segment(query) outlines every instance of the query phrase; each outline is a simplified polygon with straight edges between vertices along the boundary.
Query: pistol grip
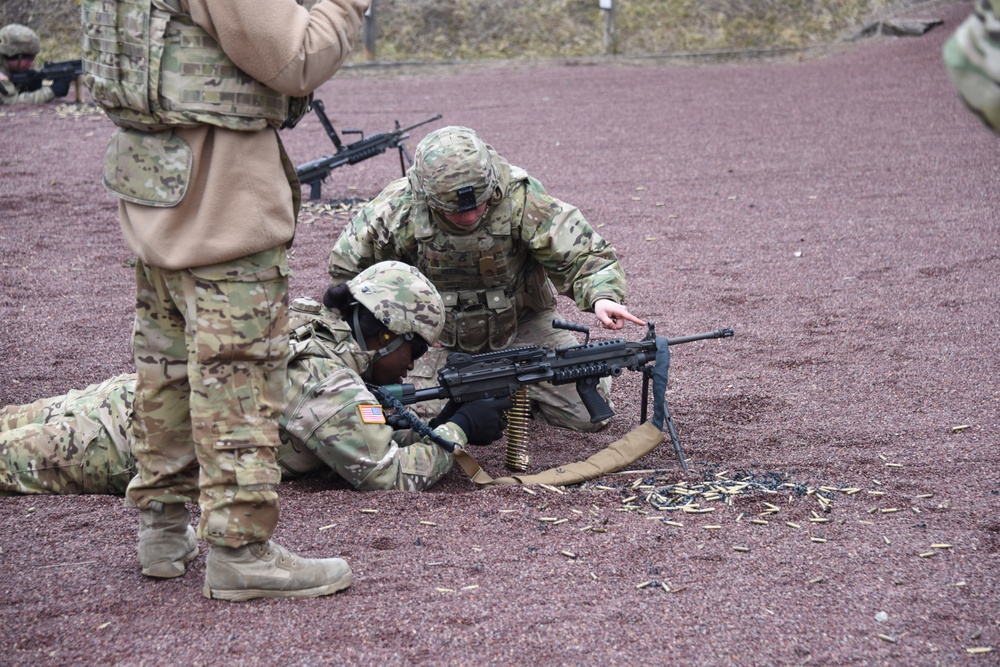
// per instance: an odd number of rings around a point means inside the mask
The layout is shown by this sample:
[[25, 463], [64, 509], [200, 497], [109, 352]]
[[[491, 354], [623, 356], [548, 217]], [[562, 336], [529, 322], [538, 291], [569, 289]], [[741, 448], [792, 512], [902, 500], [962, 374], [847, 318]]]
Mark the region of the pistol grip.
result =
[[591, 423], [597, 423], [612, 418], [615, 413], [597, 391], [598, 378], [592, 377], [578, 380], [576, 383], [577, 390], [580, 397], [591, 418]]

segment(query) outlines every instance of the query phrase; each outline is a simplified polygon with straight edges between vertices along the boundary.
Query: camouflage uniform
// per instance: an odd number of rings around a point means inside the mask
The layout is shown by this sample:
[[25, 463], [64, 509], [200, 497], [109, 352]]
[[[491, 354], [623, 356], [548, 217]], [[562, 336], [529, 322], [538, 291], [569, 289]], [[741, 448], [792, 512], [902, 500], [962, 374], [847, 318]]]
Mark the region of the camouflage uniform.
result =
[[110, 493], [122, 495], [134, 473], [132, 407], [134, 375], [121, 375], [98, 384], [57, 397], [39, 400], [29, 405], [0, 407], [0, 495], [53, 493], [58, 494]]
[[[425, 441], [410, 443], [409, 432], [392, 432], [387, 425], [363, 421], [360, 406], [379, 405], [360, 378], [372, 355], [359, 349], [342, 317], [310, 299], [299, 299], [292, 305], [293, 357], [289, 363], [277, 458], [284, 479], [292, 479], [316, 472], [331, 471], [360, 490], [393, 489], [419, 491], [431, 487], [452, 467], [452, 455], [439, 446]], [[134, 448], [136, 444], [132, 414], [135, 375], [123, 375], [85, 389], [24, 406], [9, 406], [0, 410], [0, 495], [39, 493], [123, 493], [135, 471]], [[435, 429], [444, 438], [465, 445], [465, 434], [449, 422]]]
[[973, 13], [943, 45], [943, 57], [950, 78], [968, 108], [977, 115], [995, 132], [1000, 133], [1000, 17], [1000, 0], [977, 0]]
[[[357, 214], [338, 239], [330, 255], [329, 272], [335, 282], [343, 281], [375, 262], [393, 258], [416, 266], [439, 288], [449, 312], [441, 344], [420, 359], [411, 375], [416, 386], [431, 386], [448, 353], [455, 350], [474, 352], [523, 345], [567, 346], [580, 343], [569, 331], [552, 329], [551, 320], [557, 317], [556, 293], [572, 298], [581, 311], [590, 311], [600, 298], [624, 304], [626, 279], [613, 248], [598, 235], [577, 208], [550, 196], [540, 182], [518, 167], [511, 166], [491, 147], [482, 143], [476, 169], [449, 173], [449, 147], [440, 143], [437, 138], [454, 130], [472, 132], [466, 128], [444, 128], [421, 140], [408, 176], [394, 181]], [[593, 431], [604, 424], [593, 425], [573, 386], [541, 384], [528, 389], [534, 417], [553, 425], [580, 431]], [[432, 177], [454, 183], [477, 182], [476, 190], [484, 193], [472, 204], [489, 203], [483, 219], [470, 231], [450, 223], [435, 212], [450, 205], [445, 201], [430, 201], [420, 180], [435, 169]], [[428, 402], [419, 406], [422, 415], [431, 416], [441, 406]], [[480, 186], [480, 168], [490, 174], [489, 182]], [[606, 399], [610, 382], [606, 377], [599, 387]]]
[[274, 457], [288, 354], [287, 247], [292, 241], [300, 194], [293, 170], [276, 132], [283, 123], [294, 125], [308, 107], [308, 95], [338, 70], [358, 33], [368, 0], [319, 0], [310, 12], [292, 0], [187, 0], [182, 3], [153, 0], [81, 0], [84, 78], [90, 93], [117, 126], [105, 155], [104, 186], [119, 198], [119, 220], [127, 242], [137, 256], [137, 306], [133, 348], [137, 372], [135, 400], [136, 456], [140, 473], [129, 487], [128, 502], [144, 511], [199, 500], [202, 511], [197, 535], [215, 546], [235, 547], [268, 541], [277, 523], [278, 504], [274, 486], [281, 476]]
[[[11, 73], [8, 64], [8, 57], [19, 54], [28, 54], [34, 56], [40, 51], [40, 42], [37, 34], [28, 27], [18, 24], [11, 24], [0, 29], [0, 74], [9, 77]], [[19, 92], [13, 82], [0, 75], [0, 105], [31, 104], [47, 103], [55, 97], [52, 88], [44, 85], [33, 91]]]

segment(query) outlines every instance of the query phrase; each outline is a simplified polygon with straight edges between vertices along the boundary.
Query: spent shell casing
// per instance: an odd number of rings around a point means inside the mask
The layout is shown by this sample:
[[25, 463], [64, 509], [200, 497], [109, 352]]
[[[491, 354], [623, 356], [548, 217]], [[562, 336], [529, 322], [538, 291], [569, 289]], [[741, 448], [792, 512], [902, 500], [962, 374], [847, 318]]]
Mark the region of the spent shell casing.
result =
[[374, 514], [378, 513], [378, 509], [370, 509], [364, 508], [359, 510], [361, 513]]
[[926, 552], [918, 554], [920, 558], [929, 558], [937, 555], [938, 552], [932, 551], [928, 551], [930, 552]]
[[637, 589], [642, 589], [647, 587], [651, 585], [653, 581], [645, 581], [635, 585], [636, 590]]
[[826, 543], [828, 539], [817, 537], [810, 537], [811, 541], [817, 543]]
[[722, 529], [722, 525], [705, 525], [702, 529], [709, 530], [718, 530]]
[[683, 527], [683, 524], [679, 522], [664, 519], [663, 522], [665, 524], [677, 527]]
[[953, 545], [946, 543], [935, 543], [930, 545], [931, 548], [938, 549], [951, 549]]
[[891, 643], [895, 644], [897, 640], [894, 638], [890, 636], [883, 634], [878, 634], [877, 637], [882, 640]]
[[786, 521], [785, 524], [790, 527], [797, 529], [801, 528], [800, 524], [788, 521]]
[[479, 588], [479, 584], [473, 584], [475, 585], [471, 585], [463, 586], [461, 590], [474, 590]]
[[882, 513], [894, 513], [898, 511], [898, 508], [884, 508], [879, 511]]
[[761, 525], [769, 525], [768, 521], [764, 519], [753, 519], [749, 520], [749, 522], [754, 524]]
[[984, 647], [971, 647], [965, 649], [966, 653], [971, 654], [984, 654], [993, 652], [994, 648], [991, 646], [986, 646]]
[[745, 553], [750, 551], [750, 548], [745, 546], [733, 546], [732, 548], [734, 551], [741, 552]]
[[933, 497], [935, 495], [932, 493], [929, 493], [925, 494], [920, 494], [916, 496], [915, 497], [915, 498], [920, 499], [928, 499]]
[[421, 524], [419, 525], [432, 526], [437, 526], [438, 524], [432, 521], [421, 520], [419, 523]]
[[569, 519], [563, 518], [552, 522], [552, 525], [560, 525], [569, 521]]
[[563, 550], [559, 552], [561, 553], [560, 554], [566, 557], [572, 559], [576, 559], [578, 555], [573, 552], [567, 550]]
[[450, 593], [455, 592], [454, 589], [439, 587], [435, 589], [435, 590], [439, 592], [446, 593]]

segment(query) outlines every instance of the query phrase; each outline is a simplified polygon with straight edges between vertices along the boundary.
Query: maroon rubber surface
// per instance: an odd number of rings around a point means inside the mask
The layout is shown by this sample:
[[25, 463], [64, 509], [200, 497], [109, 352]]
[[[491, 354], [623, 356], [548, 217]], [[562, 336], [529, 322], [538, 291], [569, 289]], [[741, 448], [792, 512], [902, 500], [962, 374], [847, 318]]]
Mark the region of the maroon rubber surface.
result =
[[[1000, 270], [997, 204], [1000, 138], [987, 132], [955, 97], [940, 63], [940, 45], [968, 9], [965, 1], [914, 14], [947, 19], [924, 38], [881, 38], [801, 61], [678, 67], [664, 63], [430, 68], [401, 73], [345, 72], [320, 91], [335, 125], [376, 131], [443, 112], [445, 122], [473, 126], [507, 158], [538, 176], [553, 194], [576, 204], [617, 248], [629, 276], [629, 307], [671, 337], [731, 326], [736, 338], [674, 347], [669, 399], [695, 482], [721, 472], [782, 473], [795, 483], [861, 488], [857, 494], [834, 493], [829, 514], [811, 495], [742, 495], [708, 515], [669, 513], [682, 527], [661, 523], [639, 492], [640, 512], [617, 512], [639, 478], [661, 485], [683, 479], [669, 445], [662, 446], [636, 466], [660, 472], [611, 476], [565, 493], [512, 488], [476, 491], [457, 468], [430, 494], [359, 493], [319, 480], [284, 484], [278, 541], [304, 556], [345, 556], [355, 570], [355, 584], [334, 598], [230, 604], [200, 597], [205, 549], [183, 579], [159, 582], [142, 577], [135, 555], [136, 516], [114, 497], [37, 497], [0, 500], [0, 665], [369, 664], [997, 665], [1000, 653], [970, 654], [965, 650], [1000, 645], [998, 424], [1000, 413], [997, 276]], [[87, 114], [63, 118], [50, 107], [2, 112], [0, 120], [0, 403], [23, 403], [131, 370], [132, 275], [112, 199], [100, 185], [100, 164], [111, 123]], [[617, 420], [605, 433], [581, 437], [536, 427], [531, 444], [533, 471], [586, 457], [638, 423], [639, 378], [616, 380]], [[313, 215], [300, 229], [293, 251], [293, 294], [321, 293], [328, 250], [345, 217]], [[324, 195], [369, 198], [400, 171], [394, 154], [334, 172]], [[297, 164], [333, 151], [316, 118], [283, 135]], [[496, 445], [475, 451], [490, 474], [502, 475], [502, 451]], [[753, 525], [768, 502], [781, 510]], [[592, 324], [567, 306], [565, 317]]]

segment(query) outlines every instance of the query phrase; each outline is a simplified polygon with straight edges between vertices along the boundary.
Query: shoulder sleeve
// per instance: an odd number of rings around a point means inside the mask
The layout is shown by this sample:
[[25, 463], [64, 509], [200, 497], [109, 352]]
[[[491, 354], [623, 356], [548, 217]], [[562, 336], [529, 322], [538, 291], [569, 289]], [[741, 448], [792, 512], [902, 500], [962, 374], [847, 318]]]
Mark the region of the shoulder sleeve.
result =
[[287, 421], [287, 432], [302, 441], [306, 448], [339, 476], [356, 488], [362, 490], [391, 489], [421, 491], [433, 485], [450, 469], [453, 462], [452, 455], [436, 445], [424, 441], [403, 448], [393, 439], [393, 430], [380, 418], [381, 406], [357, 375], [345, 367], [326, 378], [302, 397]]
[[591, 310], [596, 299], [606, 298], [621, 303], [625, 302], [625, 276], [614, 249], [592, 227], [578, 208], [550, 196], [539, 181], [529, 176], [525, 181], [525, 209], [519, 225], [521, 238], [534, 258], [543, 266], [559, 293], [573, 299], [582, 311]]
[[335, 243], [329, 258], [328, 271], [334, 283], [344, 282], [376, 262], [391, 260], [409, 261], [414, 244], [413, 234], [407, 223], [412, 198], [409, 194], [406, 178], [400, 178], [386, 187], [383, 192], [358, 212], [345, 228]]

